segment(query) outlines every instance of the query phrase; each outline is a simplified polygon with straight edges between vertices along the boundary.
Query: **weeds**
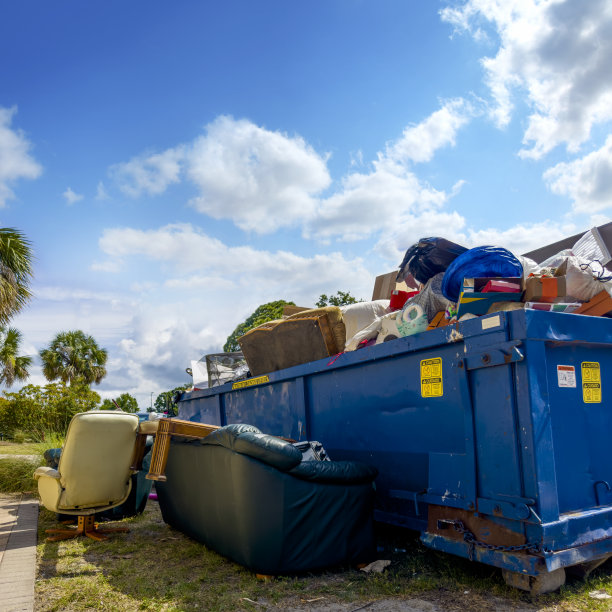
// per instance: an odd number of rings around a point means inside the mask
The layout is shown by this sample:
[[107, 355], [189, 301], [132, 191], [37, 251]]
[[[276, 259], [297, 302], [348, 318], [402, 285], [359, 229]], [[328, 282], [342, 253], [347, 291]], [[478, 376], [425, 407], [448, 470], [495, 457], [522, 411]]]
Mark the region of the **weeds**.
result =
[[42, 462], [20, 457], [17, 454], [13, 457], [0, 459], [0, 493], [34, 492], [36, 489], [36, 484], [33, 478], [33, 472]]
[[264, 582], [257, 580], [254, 574], [165, 525], [156, 503], [150, 501], [143, 515], [122, 522], [132, 530], [127, 534], [119, 534], [102, 543], [84, 539], [53, 543], [44, 542], [44, 529], [55, 525], [55, 515], [41, 509], [39, 528], [37, 598], [37, 610], [189, 610], [244, 611], [268, 609], [285, 610], [308, 610], [312, 606], [322, 608], [348, 602], [351, 608], [365, 607], [371, 602], [387, 599], [396, 603], [388, 609], [399, 609], [404, 601], [419, 600], [418, 609], [427, 609], [427, 601], [442, 610], [467, 612], [494, 609], [537, 610], [551, 612], [604, 611], [608, 609], [607, 602], [594, 600], [588, 593], [597, 590], [612, 593], [612, 563], [604, 564], [587, 581], [571, 581], [558, 593], [533, 598], [529, 595], [506, 586], [495, 568], [427, 549], [413, 532], [385, 527], [377, 536], [381, 549], [378, 557], [390, 559], [393, 563], [384, 574], [367, 574], [348, 567], [308, 575], [280, 577]]
[[37, 487], [32, 475], [37, 467], [45, 464], [44, 453], [47, 449], [60, 447], [63, 443], [63, 438], [57, 434], [45, 434], [45, 439], [24, 444], [6, 443], [0, 443], [0, 455], [11, 455], [11, 457], [0, 458], [0, 493], [35, 492]]

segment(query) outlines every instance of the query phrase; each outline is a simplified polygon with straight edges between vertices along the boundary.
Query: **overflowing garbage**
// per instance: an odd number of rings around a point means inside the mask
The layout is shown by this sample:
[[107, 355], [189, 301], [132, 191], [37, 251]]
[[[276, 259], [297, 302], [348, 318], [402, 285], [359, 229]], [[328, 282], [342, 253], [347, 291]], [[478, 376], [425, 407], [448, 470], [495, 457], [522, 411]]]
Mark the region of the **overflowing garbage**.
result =
[[241, 380], [316, 360], [425, 332], [472, 318], [497, 312], [528, 309], [598, 316], [612, 316], [612, 274], [605, 266], [611, 259], [595, 228], [582, 236], [571, 249], [562, 251], [539, 263], [501, 247], [486, 245], [468, 248], [441, 237], [424, 237], [408, 248], [397, 272], [376, 278], [375, 293], [379, 299], [338, 307], [292, 309], [281, 319], [265, 323], [251, 330], [239, 339], [242, 353], [212, 355], [207, 357], [208, 387]]
[[471, 318], [497, 312], [528, 308], [529, 309], [610, 317], [612, 313], [612, 273], [601, 263], [609, 261], [609, 254], [595, 248], [584, 249], [593, 231], [589, 231], [576, 244], [574, 248], [560, 252], [538, 265], [535, 261], [516, 255], [501, 247], [483, 246], [468, 249], [442, 238], [425, 238], [409, 248], [400, 266], [396, 281], [417, 280], [419, 293], [410, 295], [398, 306], [397, 302], [353, 335], [347, 338], [345, 350], [350, 351], [430, 330]]

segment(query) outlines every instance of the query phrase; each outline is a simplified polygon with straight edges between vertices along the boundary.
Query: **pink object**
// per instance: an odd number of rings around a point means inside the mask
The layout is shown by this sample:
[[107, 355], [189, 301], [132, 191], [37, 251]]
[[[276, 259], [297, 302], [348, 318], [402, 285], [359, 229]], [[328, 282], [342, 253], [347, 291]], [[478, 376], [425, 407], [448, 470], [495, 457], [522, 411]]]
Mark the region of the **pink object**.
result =
[[149, 499], [156, 501], [158, 500], [158, 496], [157, 493], [150, 493], [149, 495]]
[[521, 290], [520, 284], [508, 281], [498, 280], [491, 280], [486, 283], [482, 290], [483, 293], [495, 292], [514, 293], [519, 293]]

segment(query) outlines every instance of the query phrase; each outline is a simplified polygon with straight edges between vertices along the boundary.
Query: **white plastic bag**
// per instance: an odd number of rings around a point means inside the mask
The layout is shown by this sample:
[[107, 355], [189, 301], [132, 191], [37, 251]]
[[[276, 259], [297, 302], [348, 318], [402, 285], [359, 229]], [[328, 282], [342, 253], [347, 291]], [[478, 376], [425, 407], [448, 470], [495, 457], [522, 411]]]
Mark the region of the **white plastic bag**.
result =
[[559, 275], [564, 273], [566, 278], [566, 293], [568, 297], [572, 297], [580, 301], [584, 302], [588, 301], [603, 290], [605, 290], [612, 295], [612, 280], [605, 279], [612, 279], [611, 273], [597, 261], [591, 261], [575, 256], [568, 256], [564, 264], [557, 268], [557, 274]]
[[[366, 329], [377, 319], [389, 313], [389, 308], [390, 300], [377, 300], [369, 302], [361, 302], [341, 307], [344, 322], [346, 329], [346, 345], [348, 348], [349, 341], [359, 332]], [[352, 349], [347, 348], [347, 350], [354, 350], [356, 346]]]

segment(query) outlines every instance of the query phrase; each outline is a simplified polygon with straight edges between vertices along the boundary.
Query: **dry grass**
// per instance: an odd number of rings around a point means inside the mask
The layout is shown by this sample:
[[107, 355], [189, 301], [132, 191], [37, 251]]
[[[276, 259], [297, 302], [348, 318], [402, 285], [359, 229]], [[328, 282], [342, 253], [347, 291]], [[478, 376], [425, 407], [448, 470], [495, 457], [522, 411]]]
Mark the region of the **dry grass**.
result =
[[506, 587], [497, 569], [426, 549], [420, 544], [417, 534], [405, 530], [384, 528], [379, 532], [380, 557], [393, 560], [389, 570], [382, 575], [367, 575], [352, 568], [342, 568], [314, 575], [276, 578], [264, 583], [249, 571], [231, 562], [165, 525], [156, 503], [150, 502], [143, 516], [123, 521], [132, 531], [128, 534], [117, 534], [107, 542], [95, 542], [84, 538], [56, 543], [44, 542], [44, 529], [55, 525], [55, 515], [42, 509], [39, 522], [38, 573], [36, 592], [37, 610], [209, 610], [222, 611], [274, 609], [279, 610], [308, 610], [339, 609], [354, 610], [377, 600], [377, 610], [397, 605], [399, 600], [415, 599], [429, 601], [441, 610], [486, 610], [490, 609], [569, 611], [610, 609], [607, 602], [594, 600], [588, 596], [589, 591], [602, 589], [612, 593], [612, 563], [604, 565], [586, 582], [571, 582], [559, 593], [532, 599], [528, 594]]

